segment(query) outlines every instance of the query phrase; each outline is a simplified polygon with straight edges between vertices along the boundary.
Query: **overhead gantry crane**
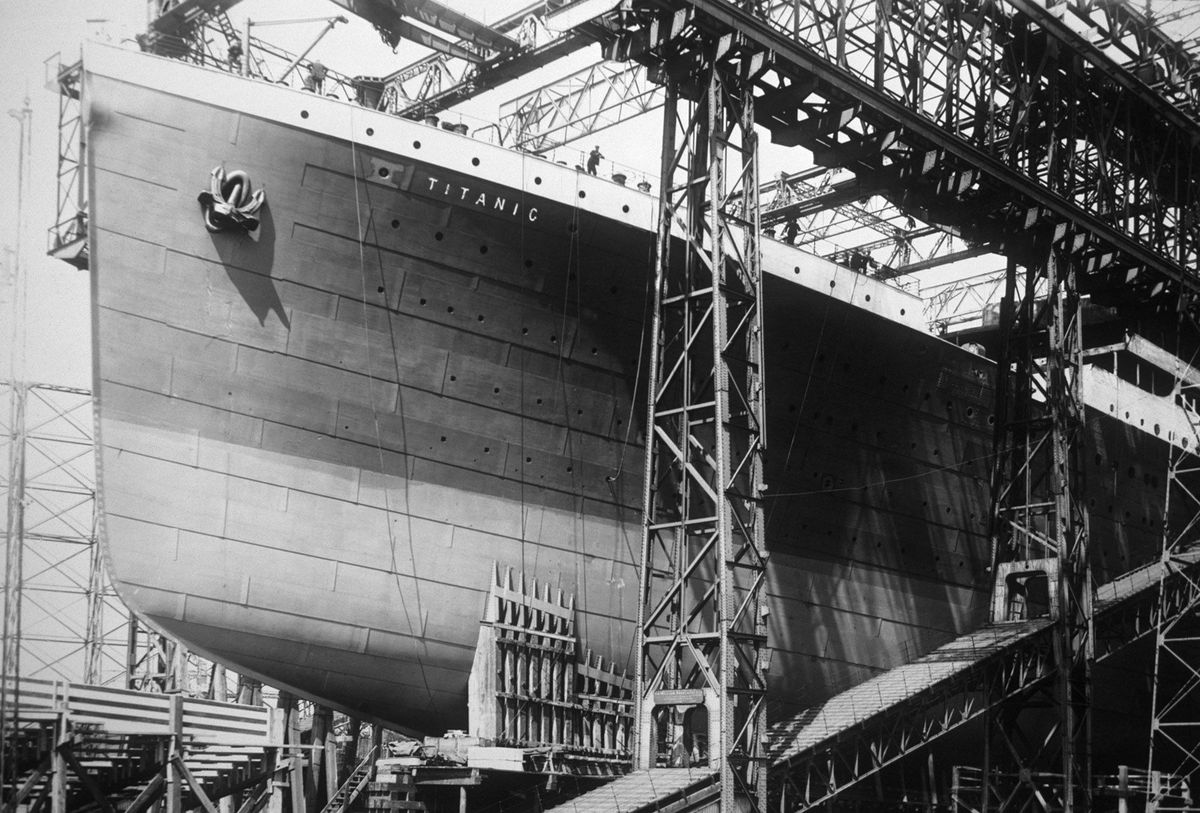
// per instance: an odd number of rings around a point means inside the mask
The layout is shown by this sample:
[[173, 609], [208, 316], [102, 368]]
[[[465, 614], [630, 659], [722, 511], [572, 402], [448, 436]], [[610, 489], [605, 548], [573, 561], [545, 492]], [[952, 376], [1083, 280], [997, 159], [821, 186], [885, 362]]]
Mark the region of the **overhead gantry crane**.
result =
[[[733, 144], [752, 168], [752, 124], [730, 139], [710, 88], [719, 86], [731, 114], [751, 116], [777, 140], [809, 147], [821, 163], [854, 171], [858, 192], [882, 194], [930, 221], [999, 248], [1009, 259], [1002, 321], [997, 448], [993, 477], [994, 623], [1027, 623], [1020, 596], [1036, 581], [1046, 585], [1050, 647], [1017, 684], [986, 699], [996, 751], [986, 750], [984, 778], [1058, 774], [1057, 803], [1065, 810], [1091, 810], [1090, 671], [1095, 652], [1093, 594], [1088, 567], [1086, 514], [1079, 483], [1082, 349], [1080, 295], [1119, 306], [1127, 315], [1148, 309], [1192, 311], [1200, 280], [1196, 273], [1200, 179], [1196, 121], [1055, 13], [1028, 1], [927, 5], [919, 2], [734, 3], [703, 0], [635, 4], [606, 54], [641, 61], [667, 86], [667, 97], [692, 94], [710, 129], [692, 119], [687, 131], [720, 134], [710, 153], [698, 152], [708, 172], [690, 168], [682, 185], [712, 220], [708, 234], [680, 222], [687, 250], [703, 260], [674, 267], [660, 226], [657, 346], [660, 352], [674, 339], [695, 348], [709, 337], [682, 326], [664, 330], [665, 305], [687, 297], [699, 265], [708, 270], [707, 284], [741, 300], [746, 294], [728, 278], [756, 271], [755, 239], [745, 237], [742, 257], [730, 261], [720, 230], [731, 216], [718, 149]], [[688, 434], [693, 407], [685, 397], [665, 404], [656, 378], [649, 421], [654, 433], [648, 473], [641, 623], [643, 693], [639, 722], [644, 744], [660, 701], [664, 675], [682, 687], [717, 684], [729, 704], [713, 760], [722, 809], [732, 809], [734, 794], [758, 810], [768, 801], [757, 783], [760, 764], [753, 722], [766, 639], [732, 630], [758, 597], [748, 588], [706, 627], [705, 600], [724, 595], [731, 576], [766, 561], [747, 520], [725, 538], [716, 516], [743, 516], [761, 492], [735, 486], [705, 449], [721, 449], [727, 420], [717, 396], [706, 433]], [[1019, 711], [1043, 685], [1059, 724], [1042, 746], [1025, 751], [1014, 731]], [[703, 306], [714, 322], [711, 364], [702, 374], [725, 382], [732, 350], [715, 326], [727, 305], [716, 295]], [[702, 366], [696, 355], [656, 356], [655, 375], [675, 376]], [[1015, 809], [1043, 791], [1033, 783], [1017, 781], [999, 793]], [[744, 670], [718, 671], [727, 661], [715, 657], [706, 683], [696, 679], [710, 650], [734, 651]], [[664, 161], [663, 218], [673, 211], [674, 168]], [[656, 513], [665, 487], [679, 507], [666, 523]], [[1151, 51], [1159, 43], [1152, 29], [1124, 32]], [[738, 359], [761, 358], [755, 330]], [[1088, 20], [1097, 7], [1079, 2], [1069, 11]], [[757, 211], [737, 216], [745, 230], [757, 229]], [[761, 392], [762, 380], [748, 375], [742, 393]], [[664, 138], [664, 154], [679, 160], [673, 141]], [[741, 444], [761, 454], [762, 437]], [[646, 623], [667, 618], [666, 633]], [[640, 766], [652, 766], [641, 745]], [[669, 526], [674, 548], [662, 539]], [[1043, 279], [1045, 299], [1034, 296]]]
[[[925, 710], [929, 692], [956, 686], [982, 701], [997, 746], [1035, 690], [1043, 687], [1060, 724], [1040, 752], [1021, 753], [1014, 738], [985, 757], [984, 783], [1006, 776], [1058, 775], [1057, 804], [1066, 811], [1091, 808], [1090, 667], [1102, 644], [1099, 629], [1135, 605], [1133, 628], [1145, 630], [1142, 598], [1153, 577], [1137, 573], [1101, 602], [1088, 576], [1087, 520], [1079, 489], [1081, 295], [1129, 315], [1176, 312], [1194, 317], [1200, 288], [1200, 181], [1195, 62], [1126, 5], [1076, 0], [1047, 7], [1028, 0], [928, 3], [917, 0], [804, 0], [736, 3], [725, 0], [630, 0], [585, 27], [611, 58], [641, 61], [666, 91], [657, 270], [658, 279], [639, 629], [639, 765], [652, 772], [660, 762], [653, 748], [660, 727], [709, 738], [707, 770], [673, 785], [723, 807], [765, 809], [772, 785], [804, 789], [784, 796], [785, 807], [809, 807], [948, 729], [927, 725], [896, 747], [856, 752], [839, 733], [854, 725], [869, 742], [885, 716]], [[852, 715], [799, 750], [778, 741], [770, 752], [763, 708], [769, 648], [760, 598], [767, 555], [762, 534], [762, 351], [759, 321], [756, 126], [767, 128], [777, 142], [805, 146], [823, 163], [853, 172], [855, 195], [878, 194], [929, 222], [1008, 256], [999, 375], [993, 534], [995, 584], [990, 639], [979, 642], [997, 671], [980, 671], [976, 649], [961, 672], [890, 695], [880, 715]], [[1195, 564], [1180, 553], [1175, 607], [1180, 613], [1195, 605]], [[1044, 583], [1049, 619], [1027, 618], [1020, 595]], [[504, 39], [480, 35], [492, 64], [520, 66]], [[396, 2], [370, 4], [369, 14], [406, 14], [433, 4]], [[1020, 780], [1003, 791], [1014, 808], [1043, 790]], [[457, 37], [470, 32], [436, 14], [425, 21]]]

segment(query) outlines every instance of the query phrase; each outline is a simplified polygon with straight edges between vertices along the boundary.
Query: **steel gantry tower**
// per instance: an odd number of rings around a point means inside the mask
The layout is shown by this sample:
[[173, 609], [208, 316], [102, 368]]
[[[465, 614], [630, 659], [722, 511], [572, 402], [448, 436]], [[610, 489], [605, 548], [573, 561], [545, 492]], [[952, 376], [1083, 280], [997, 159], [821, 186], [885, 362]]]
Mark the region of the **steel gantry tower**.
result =
[[[1010, 699], [991, 714], [983, 777], [985, 798], [997, 801], [999, 810], [1037, 808], [1060, 793], [1062, 810], [1090, 810], [1090, 667], [1094, 656], [1092, 638], [1092, 590], [1087, 553], [1087, 516], [1082, 501], [1080, 447], [1083, 424], [1081, 311], [1070, 234], [1060, 230], [1034, 236], [1023, 269], [1010, 254], [1001, 314], [1002, 346], [998, 362], [996, 455], [993, 473], [993, 598], [990, 616], [991, 623], [1020, 622], [1043, 615], [1054, 619], [1053, 654], [1057, 678]], [[1041, 694], [1057, 712], [1050, 731], [1030, 731], [1022, 726], [1022, 710]], [[1037, 296], [1038, 284], [1044, 280], [1045, 296]], [[1044, 786], [1037, 777], [1056, 777]]]
[[639, 616], [638, 768], [705, 766], [718, 772], [721, 809], [764, 809], [766, 799], [765, 730], [766, 619], [762, 599], [766, 561], [762, 504], [765, 441], [757, 161], [752, 92], [745, 80], [765, 65], [762, 53], [741, 51], [732, 41], [705, 37], [673, 39], [664, 55], [666, 71], [687, 78], [667, 80], [664, 113], [662, 179], [657, 244], [654, 338], [649, 386], [648, 445]]
[[[1153, 629], [1155, 639], [1152, 710], [1147, 785], [1147, 808], [1162, 811], [1194, 811], [1200, 809], [1195, 782], [1200, 776], [1200, 592], [1200, 579], [1187, 568], [1195, 556], [1194, 543], [1200, 524], [1200, 373], [1194, 366], [1194, 357], [1184, 362], [1178, 348], [1172, 398], [1186, 416], [1190, 432], [1182, 438], [1170, 438], [1160, 566], [1162, 570]], [[1194, 342], [1200, 335], [1194, 320], [1181, 307], [1179, 331]], [[1169, 578], [1187, 579], [1193, 590], [1186, 592], [1172, 591], [1168, 586]]]
[[[1090, 804], [1089, 663], [1100, 642], [1094, 633], [1085, 512], [1080, 501], [1080, 298], [1087, 297], [1132, 314], [1194, 308], [1200, 231], [1200, 149], [1196, 141], [1196, 64], [1127, 4], [1083, 0], [1046, 4], [1025, 0], [757, 0], [629, 0], [590, 28], [612, 58], [639, 60], [673, 93], [659, 235], [656, 380], [650, 390], [651, 425], [640, 621], [642, 765], [701, 763], [720, 770], [723, 805], [737, 792], [761, 805], [756, 723], [765, 661], [764, 620], [756, 613], [762, 570], [735, 589], [729, 574], [748, 577], [766, 562], [760, 534], [762, 426], [749, 417], [761, 392], [755, 331], [758, 307], [742, 274], [755, 275], [758, 207], [749, 193], [735, 209], [725, 180], [754, 175], [727, 171], [726, 155], [753, 167], [753, 124], [769, 129], [774, 142], [808, 148], [819, 164], [851, 172], [854, 180], [838, 191], [850, 201], [878, 194], [917, 218], [1008, 256], [1005, 347], [1000, 373], [994, 485], [995, 621], [1030, 646], [1022, 678], [1000, 670], [996, 693], [1011, 702], [994, 713], [1001, 725], [1043, 695], [1059, 722], [1052, 731], [1031, 733], [1029, 750], [999, 739], [984, 781], [1016, 775], [1010, 803], [1048, 798], [1027, 777], [1057, 773], [1049, 805], [1080, 811]], [[873, 749], [849, 771], [856, 782], [865, 760], [878, 770], [885, 749]], [[508, 64], [510, 43], [501, 42], [489, 59]], [[673, 134], [676, 119], [686, 135], [677, 149]], [[727, 669], [739, 645], [741, 671]], [[962, 683], [968, 695], [980, 688], [974, 677]], [[701, 753], [704, 730], [712, 734], [707, 756]], [[841, 787], [845, 776], [829, 776], [827, 788]], [[679, 99], [696, 103], [680, 116]], [[993, 626], [983, 638], [1005, 636]]]
[[[729, 49], [769, 54], [764, 67], [740, 74], [753, 95], [754, 116], [776, 142], [807, 147], [822, 165], [847, 168], [856, 178], [844, 194], [882, 196], [924, 219], [1008, 256], [1005, 352], [1000, 366], [994, 534], [996, 581], [993, 621], [1019, 623], [1044, 615], [1051, 631], [1045, 663], [1052, 664], [994, 714], [996, 732], [1033, 704], [1048, 700], [1056, 726], [996, 742], [997, 785], [1007, 773], [1018, 778], [1014, 786], [994, 789], [1006, 805], [1020, 806], [1032, 800], [1068, 810], [1088, 810], [1091, 790], [1090, 666], [1094, 645], [1086, 518], [1077, 459], [1082, 421], [1080, 300], [1084, 295], [1132, 315], [1169, 309], [1182, 291], [1189, 302], [1200, 287], [1196, 274], [1200, 161], [1192, 108], [1168, 100], [1144, 80], [1146, 63], [1180, 77], [1178, 58], [1153, 27], [1117, 4], [1063, 3], [1051, 9], [1025, 0], [931, 4], [902, 0], [739, 3], [699, 0], [686, 3], [635, 3], [606, 54], [645, 62], [668, 84], [704, 75], [669, 59], [697, 30]], [[1038, 775], [1057, 775], [1049, 795], [1028, 779]]]

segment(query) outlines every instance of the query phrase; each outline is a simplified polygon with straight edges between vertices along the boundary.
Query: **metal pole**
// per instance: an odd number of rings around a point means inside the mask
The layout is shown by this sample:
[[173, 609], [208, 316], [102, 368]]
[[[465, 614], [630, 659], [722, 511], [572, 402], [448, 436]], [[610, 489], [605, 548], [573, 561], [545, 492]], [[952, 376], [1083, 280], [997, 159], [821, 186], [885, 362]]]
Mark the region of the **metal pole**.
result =
[[[21, 109], [8, 111], [19, 122], [20, 132], [18, 155], [17, 218], [16, 250], [11, 253], [12, 307], [10, 362], [11, 393], [10, 398], [12, 421], [6, 520], [4, 597], [2, 643], [0, 650], [0, 728], [6, 735], [3, 739], [10, 743], [16, 742], [7, 732], [15, 731], [19, 694], [24, 537], [25, 428], [24, 335], [24, 285], [21, 245], [24, 223], [25, 168], [32, 110], [27, 96]], [[8, 758], [6, 748], [0, 745], [0, 785], [9, 779], [9, 773], [15, 773], [16, 762]]]
[[308, 47], [291, 62], [277, 81], [281, 82], [285, 81], [290, 74], [298, 65], [311, 51], [318, 44], [322, 38], [340, 22], [348, 22], [345, 17], [338, 16], [328, 20], [326, 26], [316, 37]]
[[250, 75], [250, 33], [251, 21], [247, 16], [243, 30], [241, 75], [245, 77]]

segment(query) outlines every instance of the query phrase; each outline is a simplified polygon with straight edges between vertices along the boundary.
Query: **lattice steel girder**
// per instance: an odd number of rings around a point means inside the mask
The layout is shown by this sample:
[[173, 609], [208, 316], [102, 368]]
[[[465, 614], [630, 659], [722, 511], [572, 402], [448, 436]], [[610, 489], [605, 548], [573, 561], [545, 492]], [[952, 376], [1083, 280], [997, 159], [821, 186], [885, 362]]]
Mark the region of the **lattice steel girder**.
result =
[[[1173, 398], [1187, 417], [1191, 431], [1191, 448], [1172, 447], [1169, 453], [1161, 561], [1164, 576], [1153, 630], [1155, 637], [1154, 677], [1148, 770], [1186, 778], [1200, 776], [1200, 624], [1200, 579], [1186, 574], [1191, 542], [1200, 527], [1200, 457], [1196, 456], [1200, 438], [1200, 415], [1197, 411], [1200, 386], [1194, 383], [1189, 365], [1177, 357]], [[1183, 800], [1172, 783], [1153, 782], [1147, 789], [1147, 807], [1159, 810], [1194, 810], [1199, 800]], [[1183, 316], [1177, 329], [1193, 341], [1196, 336], [1196, 324]], [[1168, 574], [1184, 582], [1183, 590], [1168, 588]]]
[[670, 763], [669, 754], [656, 753], [660, 725], [687, 738], [684, 706], [708, 710], [708, 754], [682, 756], [683, 764], [706, 763], [720, 772], [721, 809], [762, 808], [765, 801], [765, 619], [762, 600], [766, 560], [762, 507], [764, 427], [757, 156], [752, 94], [740, 79], [761, 57], [717, 48], [711, 42], [692, 43], [707, 53], [693, 105], [681, 99], [674, 82], [666, 88], [651, 369], [641, 579], [638, 616], [638, 768], [649, 769]]
[[[896, 689], [906, 695], [899, 703], [885, 693], [866, 696], [862, 703], [871, 710], [849, 726], [832, 724], [813, 735], [823, 711], [818, 707], [771, 728], [771, 801], [779, 810], [798, 811], [816, 807], [886, 767], [919, 751], [937, 738], [977, 718], [1011, 698], [1050, 686], [1057, 670], [1053, 651], [1054, 625], [1048, 618], [1001, 625], [967, 636], [877, 680], [904, 680], [906, 685]], [[1158, 608], [1159, 565], [1153, 564], [1097, 589], [1095, 620], [1098, 662], [1102, 662], [1153, 630]], [[1173, 598], [1167, 618], [1172, 620], [1200, 598], [1200, 548], [1193, 546], [1164, 582]], [[904, 673], [912, 670], [919, 679], [922, 670], [931, 670], [936, 680], [918, 684]], [[937, 670], [948, 662], [953, 665], [942, 678]]]
[[[1087, 553], [1087, 515], [1082, 503], [1079, 457], [1083, 414], [1081, 385], [1082, 353], [1081, 319], [1074, 256], [1083, 244], [1064, 229], [1041, 231], [1031, 253], [1042, 258], [1021, 269], [1010, 259], [1001, 316], [1003, 343], [998, 367], [996, 457], [992, 479], [993, 623], [1028, 618], [1039, 578], [1044, 578], [1048, 613], [1055, 621], [1053, 645], [1057, 684], [1051, 695], [1059, 725], [1051, 740], [1008, 737], [1017, 726], [1018, 700], [990, 720], [991, 739], [1008, 747], [994, 750], [994, 756], [1015, 760], [1015, 769], [1065, 776], [1062, 794], [1064, 810], [1088, 810], [1091, 789], [1090, 732], [1092, 591]], [[1016, 809], [1029, 801], [1020, 795], [1009, 795], [1000, 809]], [[1045, 296], [1039, 300], [1033, 293], [1044, 279]], [[1037, 793], [1036, 788], [1025, 784], [1013, 792]], [[1013, 300], [1019, 283], [1024, 287], [1019, 304]]]
[[386, 78], [385, 85], [394, 88], [399, 98], [396, 112], [408, 118], [419, 118], [438, 112], [542, 67], [587, 45], [604, 29], [599, 17], [610, 12], [618, 0], [550, 0], [506, 17], [496, 25], [496, 30], [505, 34], [519, 32], [532, 18], [533, 36], [520, 43], [519, 49], [488, 53], [478, 65], [451, 58], [436, 58], [421, 60]]
[[[662, 86], [650, 83], [644, 65], [600, 61], [502, 104], [499, 128], [501, 143], [538, 152], [550, 150], [648, 112], [662, 105], [664, 96]], [[884, 240], [855, 248], [861, 252], [869, 253], [881, 247], [894, 248], [907, 238], [901, 225], [906, 223], [907, 217], [896, 209], [879, 213], [851, 203], [871, 193], [857, 187], [847, 192], [842, 186], [826, 191], [824, 180], [819, 184], [809, 182], [813, 174], [828, 176], [830, 171], [819, 169], [813, 172], [785, 175], [763, 185], [759, 194], [774, 193], [761, 210], [761, 223], [767, 226], [833, 209], [848, 221], [886, 236]], [[795, 227], [795, 233], [804, 237], [793, 245], [802, 245], [817, 240], [810, 223]], [[935, 231], [927, 228], [920, 236]], [[837, 193], [837, 200], [826, 196]]]
[[1115, 63], [1121, 71], [1112, 71], [1113, 78], [1131, 92], [1148, 97], [1151, 103], [1174, 108], [1163, 114], [1176, 116], [1185, 123], [1190, 117], [1195, 127], [1200, 97], [1200, 65], [1181, 43], [1168, 36], [1133, 4], [1116, 0], [1068, 0], [1043, 8], [1023, 2], [1021, 8], [1045, 20], [1057, 37], [1069, 43], [1096, 67], [1107, 73]]
[[1054, 670], [1048, 623], [1042, 621], [1025, 623], [1030, 630], [1041, 628], [1041, 633], [1030, 635], [1017, 646], [982, 657], [969, 669], [945, 679], [895, 705], [882, 704], [878, 714], [862, 725], [839, 731], [829, 739], [799, 754], [772, 763], [772, 803], [780, 810], [803, 811], [829, 801], [854, 784], [903, 759], [940, 736], [980, 716], [996, 701], [1021, 693], [1051, 676]]
[[[405, 109], [409, 106], [424, 102], [433, 96], [461, 84], [465, 86], [468, 79], [475, 74], [475, 63], [462, 59], [456, 59], [445, 53], [434, 53], [420, 59], [380, 79], [393, 97], [389, 109]], [[564, 0], [555, 0], [549, 3], [541, 2], [525, 7], [499, 20], [492, 26], [495, 31], [507, 35], [517, 34], [522, 24], [529, 15], [563, 5]], [[460, 40], [456, 45], [464, 47], [469, 43]]]
[[[802, 144], [855, 171], [896, 173], [884, 194], [898, 204], [929, 212], [928, 220], [955, 230], [973, 242], [1004, 242], [1038, 220], [1069, 224], [1094, 238], [1095, 261], [1087, 265], [1089, 286], [1158, 294], [1164, 283], [1200, 291], [1196, 270], [1200, 163], [1194, 129], [1175, 124], [1161, 100], [1129, 93], [1112, 77], [1127, 73], [1116, 62], [1098, 68], [1030, 16], [1023, 6], [1004, 0], [929, 4], [918, 0], [839, 0], [757, 4], [751, 11], [720, 0], [635, 4], [647, 15], [608, 48], [611, 54], [654, 64], [656, 51], [676, 33], [694, 27], [771, 50], [770, 69], [757, 81], [758, 109], [775, 111], [758, 118], [776, 137]], [[979, 174], [964, 190], [946, 179]]]
[[500, 124], [501, 144], [540, 152], [565, 144], [647, 112], [662, 105], [664, 96], [662, 87], [649, 82], [642, 66], [600, 62], [500, 105]]
[[[482, 51], [507, 51], [516, 49], [517, 43], [504, 34], [434, 0], [333, 0], [333, 2], [371, 23], [381, 31], [393, 47], [399, 43], [401, 29], [407, 31], [407, 25], [401, 26], [403, 18], [415, 18], [431, 28], [450, 34]], [[206, 17], [224, 13], [240, 0], [150, 0], [151, 29], [161, 34], [186, 37], [191, 35], [191, 29]]]

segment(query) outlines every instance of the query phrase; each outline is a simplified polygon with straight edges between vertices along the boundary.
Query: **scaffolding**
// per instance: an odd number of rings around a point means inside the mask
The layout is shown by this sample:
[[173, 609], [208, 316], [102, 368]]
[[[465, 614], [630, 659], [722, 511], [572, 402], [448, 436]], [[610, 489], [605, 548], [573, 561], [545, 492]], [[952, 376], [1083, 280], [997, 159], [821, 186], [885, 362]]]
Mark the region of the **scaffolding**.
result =
[[21, 600], [20, 663], [23, 677], [68, 680], [98, 685], [119, 685], [124, 681], [127, 614], [104, 574], [97, 531], [91, 392], [86, 390], [52, 385], [0, 381], [0, 394], [17, 407], [2, 416], [6, 448], [23, 463], [2, 482], [6, 492], [21, 501], [21, 517], [9, 539], [21, 553], [23, 578], [15, 596]]
[[[1188, 419], [1191, 436], [1173, 439], [1168, 465], [1161, 559], [1163, 580], [1158, 589], [1159, 598], [1154, 630], [1155, 638], [1152, 711], [1148, 760], [1147, 809], [1162, 811], [1200, 811], [1200, 788], [1188, 783], [1200, 780], [1200, 631], [1197, 624], [1200, 600], [1194, 591], [1184, 603], [1167, 588], [1166, 580], [1186, 573], [1189, 548], [1193, 546], [1200, 515], [1200, 373], [1193, 366], [1177, 357], [1173, 397]], [[1195, 336], [1195, 325], [1184, 316], [1179, 329]]]
[[[1119, 646], [1097, 635], [1088, 554], [1088, 519], [1080, 483], [1082, 295], [1134, 312], [1158, 313], [1199, 293], [1198, 257], [1194, 62], [1168, 45], [1149, 22], [1117, 4], [1071, 3], [1054, 10], [1025, 0], [971, 6], [915, 0], [770, 3], [699, 1], [626, 4], [602, 35], [610, 54], [647, 63], [666, 96], [645, 505], [639, 616], [638, 763], [641, 768], [703, 767], [716, 776], [722, 809], [766, 804], [765, 677], [769, 656], [760, 599], [766, 556], [761, 513], [763, 435], [758, 250], [761, 229], [754, 125], [768, 126], [777, 141], [807, 147], [824, 164], [850, 170], [856, 178], [836, 192], [850, 199], [881, 195], [1008, 257], [993, 482], [994, 594], [989, 635], [1006, 640], [990, 686], [964, 665], [956, 690], [969, 699], [962, 720], [986, 710], [991, 735], [977, 782], [985, 805], [1083, 810], [1092, 806], [1090, 669], [1098, 651]], [[1166, 695], [1163, 669], [1193, 638], [1175, 622], [1190, 617], [1196, 591], [1192, 522], [1165, 538], [1159, 578], [1153, 739], [1169, 739], [1170, 716], [1200, 679], [1194, 668], [1183, 677], [1184, 694]], [[878, 747], [845, 760], [817, 758], [791, 774], [859, 781]], [[1194, 498], [1191, 463], [1182, 455], [1171, 460], [1169, 500]], [[1020, 737], [1019, 714], [1037, 701], [1051, 708], [1052, 729]], [[905, 692], [878, 700], [892, 716], [923, 709]], [[1141, 635], [1148, 630], [1143, 601], [1129, 621]], [[814, 783], [788, 780], [805, 807]], [[1119, 40], [1135, 46], [1127, 58], [1107, 47]], [[387, 27], [369, 3], [349, 4]], [[1163, 776], [1187, 776], [1195, 767], [1186, 763]], [[494, 59], [507, 59], [507, 42], [497, 40]], [[1178, 85], [1143, 76], [1189, 76]], [[851, 703], [850, 725], [867, 721]], [[464, 98], [452, 88], [437, 100]]]
[[[742, 803], [761, 810], [766, 798], [765, 727], [766, 618], [762, 612], [766, 559], [762, 505], [765, 432], [760, 315], [761, 285], [757, 160], [752, 94], [735, 79], [762, 56], [730, 51], [722, 64], [703, 64], [697, 84], [667, 83], [664, 127], [662, 183], [655, 269], [657, 283], [647, 424], [653, 434], [647, 454], [639, 620], [638, 769], [710, 765], [720, 773], [720, 805], [727, 811]], [[678, 258], [672, 254], [673, 231], [687, 235]], [[681, 48], [680, 62], [697, 59], [697, 53]]]

